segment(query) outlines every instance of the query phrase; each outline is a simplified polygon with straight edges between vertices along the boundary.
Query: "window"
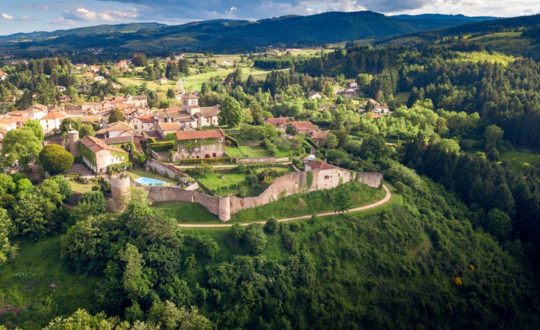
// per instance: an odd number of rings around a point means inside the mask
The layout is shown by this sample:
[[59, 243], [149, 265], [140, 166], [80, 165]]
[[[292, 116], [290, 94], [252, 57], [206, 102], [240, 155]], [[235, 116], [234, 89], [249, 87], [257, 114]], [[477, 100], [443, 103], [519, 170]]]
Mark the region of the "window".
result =
[[330, 179], [330, 176], [329, 175], [325, 175], [324, 179], [327, 179], [325, 180]]

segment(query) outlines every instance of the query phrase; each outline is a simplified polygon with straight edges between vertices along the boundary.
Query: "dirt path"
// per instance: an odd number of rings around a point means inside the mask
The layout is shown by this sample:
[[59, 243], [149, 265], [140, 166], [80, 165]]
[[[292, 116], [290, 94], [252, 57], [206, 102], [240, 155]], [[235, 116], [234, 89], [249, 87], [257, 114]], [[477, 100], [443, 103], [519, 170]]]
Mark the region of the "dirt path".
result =
[[[385, 204], [389, 202], [392, 197], [392, 193], [387, 186], [383, 184], [383, 188], [385, 192], [385, 197], [382, 199], [373, 203], [355, 208], [348, 210], [344, 212], [323, 212], [316, 215], [319, 217], [323, 217], [335, 215], [340, 214], [358, 212], [367, 210], [372, 209]], [[179, 227], [184, 228], [225, 228], [230, 227], [236, 223], [221, 223], [219, 224], [178, 224]], [[303, 215], [305, 216], [291, 217], [287, 218], [277, 219], [278, 222], [287, 222], [310, 219], [313, 215]], [[239, 224], [243, 226], [247, 226], [254, 223], [261, 224], [266, 223], [266, 220], [264, 221], [244, 222]]]

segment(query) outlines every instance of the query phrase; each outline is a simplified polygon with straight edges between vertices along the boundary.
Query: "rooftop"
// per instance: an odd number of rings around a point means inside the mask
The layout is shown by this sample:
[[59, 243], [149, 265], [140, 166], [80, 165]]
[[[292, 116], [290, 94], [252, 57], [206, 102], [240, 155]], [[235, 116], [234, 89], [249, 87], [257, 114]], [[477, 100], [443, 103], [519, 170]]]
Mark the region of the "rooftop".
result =
[[179, 141], [197, 140], [208, 139], [217, 139], [224, 138], [225, 136], [222, 130], [206, 130], [204, 131], [180, 131], [176, 132], [176, 139]]

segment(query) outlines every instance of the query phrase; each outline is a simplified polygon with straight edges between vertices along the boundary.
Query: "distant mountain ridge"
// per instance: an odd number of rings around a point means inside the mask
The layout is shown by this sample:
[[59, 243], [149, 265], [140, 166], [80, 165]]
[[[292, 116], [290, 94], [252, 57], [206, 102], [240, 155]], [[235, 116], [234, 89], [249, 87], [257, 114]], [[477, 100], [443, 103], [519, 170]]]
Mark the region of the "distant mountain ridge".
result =
[[139, 23], [112, 25], [105, 25], [47, 32], [22, 33], [6, 36], [0, 36], [0, 54], [22, 56], [39, 56], [57, 54], [70, 54], [98, 48], [102, 50], [102, 54], [111, 55], [144, 51], [150, 54], [165, 54], [172, 51], [244, 52], [257, 50], [271, 46], [290, 47], [320, 45], [355, 40], [377, 40], [436, 28], [457, 26], [466, 23], [495, 19], [491, 17], [468, 17], [461, 15], [407, 15], [389, 16], [369, 11], [359, 12], [329, 12], [307, 16], [287, 16], [263, 19], [256, 21], [222, 19], [196, 22], [179, 25], [165, 25], [157, 23]]

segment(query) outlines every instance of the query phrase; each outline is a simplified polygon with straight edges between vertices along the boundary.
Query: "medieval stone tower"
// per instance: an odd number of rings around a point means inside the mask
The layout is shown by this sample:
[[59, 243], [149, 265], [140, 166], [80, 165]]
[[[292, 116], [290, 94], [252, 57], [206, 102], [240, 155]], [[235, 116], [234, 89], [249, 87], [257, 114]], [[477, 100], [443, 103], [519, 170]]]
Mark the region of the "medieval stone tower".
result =
[[219, 200], [219, 205], [218, 218], [223, 222], [230, 220], [231, 216], [231, 204], [230, 197], [221, 197]]
[[126, 206], [129, 199], [130, 193], [131, 184], [130, 177], [126, 174], [117, 174], [115, 175], [111, 175], [110, 179], [111, 191], [112, 198], [111, 201], [111, 208], [117, 211], [122, 211]]
[[71, 130], [67, 132], [68, 144], [68, 146], [69, 150], [72, 155], [76, 156], [78, 155], [79, 147], [79, 132], [76, 130]]

